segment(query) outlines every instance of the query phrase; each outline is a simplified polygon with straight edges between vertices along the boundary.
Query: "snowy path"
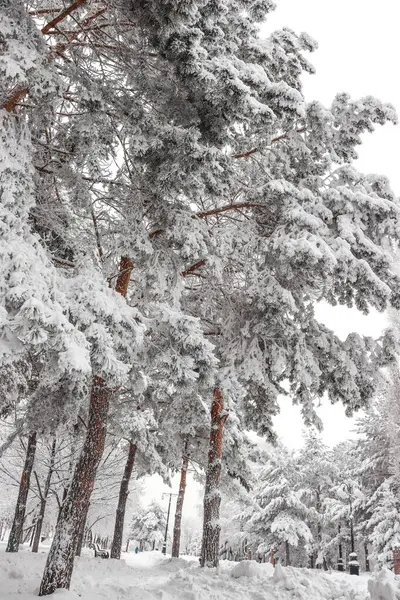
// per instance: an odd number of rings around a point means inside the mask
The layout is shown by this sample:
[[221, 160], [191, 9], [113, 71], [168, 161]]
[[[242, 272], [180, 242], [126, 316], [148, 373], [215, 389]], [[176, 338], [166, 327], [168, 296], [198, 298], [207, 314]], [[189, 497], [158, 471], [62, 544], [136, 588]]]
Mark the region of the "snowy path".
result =
[[[368, 599], [367, 586], [368, 577], [351, 577], [345, 574], [328, 574], [304, 569], [278, 568], [274, 574], [270, 565], [259, 565], [255, 563], [233, 563], [223, 562], [218, 574], [211, 570], [200, 570], [197, 560], [176, 559], [172, 560], [155, 553], [131, 554], [121, 561], [96, 559], [85, 556], [77, 560], [70, 592], [60, 591], [54, 596], [69, 600], [364, 600]], [[45, 559], [45, 552], [35, 555], [26, 550], [15, 554], [7, 554], [0, 548], [0, 600], [34, 600], [36, 596]], [[235, 578], [231, 573], [233, 568], [239, 572]]]

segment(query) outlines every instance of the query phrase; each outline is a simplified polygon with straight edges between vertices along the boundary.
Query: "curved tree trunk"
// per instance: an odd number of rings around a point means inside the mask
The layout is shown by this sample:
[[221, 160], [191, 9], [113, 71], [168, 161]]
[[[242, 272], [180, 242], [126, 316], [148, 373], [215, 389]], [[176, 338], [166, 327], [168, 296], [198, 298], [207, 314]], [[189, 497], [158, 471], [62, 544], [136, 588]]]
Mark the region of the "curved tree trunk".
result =
[[129, 448], [123, 476], [120, 487], [119, 497], [116, 516], [113, 539], [111, 549], [111, 558], [120, 559], [121, 554], [123, 533], [126, 505], [129, 492], [129, 484], [134, 464], [137, 446], [136, 445], [131, 441], [129, 444]]
[[202, 544], [200, 560], [200, 566], [217, 567], [219, 563], [219, 539], [220, 535], [219, 512], [221, 499], [219, 489], [221, 466], [223, 434], [223, 429], [227, 414], [224, 410], [224, 399], [220, 389], [216, 387], [213, 394], [213, 399], [211, 411], [211, 427], [208, 460], [208, 466], [206, 474], [206, 478], [204, 500], [204, 511]]
[[22, 535], [26, 509], [26, 505], [30, 483], [30, 479], [34, 462], [36, 447], [36, 432], [29, 434], [26, 452], [25, 462], [21, 478], [14, 519], [10, 533], [6, 550], [6, 552], [17, 552], [18, 550]]
[[39, 546], [44, 518], [48, 495], [50, 490], [51, 481], [54, 470], [54, 466], [56, 449], [56, 439], [54, 438], [51, 449], [50, 461], [49, 468], [43, 492], [41, 492], [38, 481], [38, 487], [41, 499], [40, 500], [40, 510], [36, 524], [35, 533], [33, 541], [32, 552], [37, 553]]
[[[50, 551], [47, 560], [38, 596], [48, 595], [60, 588], [69, 589], [73, 570], [75, 554], [79, 539], [80, 527], [88, 509], [98, 467], [103, 454], [107, 428], [107, 418], [110, 401], [113, 391], [101, 377], [93, 377], [90, 399], [89, 416], [84, 444], [69, 487], [67, 496], [63, 504]], [[115, 290], [125, 297], [127, 293], [130, 277], [133, 267], [133, 262], [126, 256], [121, 258], [118, 277]]]
[[174, 525], [173, 534], [172, 557], [178, 558], [180, 549], [181, 528], [182, 512], [186, 487], [186, 479], [189, 460], [189, 455], [187, 451], [188, 444], [187, 440], [185, 443], [184, 452], [182, 460], [181, 475], [178, 496], [176, 506]]

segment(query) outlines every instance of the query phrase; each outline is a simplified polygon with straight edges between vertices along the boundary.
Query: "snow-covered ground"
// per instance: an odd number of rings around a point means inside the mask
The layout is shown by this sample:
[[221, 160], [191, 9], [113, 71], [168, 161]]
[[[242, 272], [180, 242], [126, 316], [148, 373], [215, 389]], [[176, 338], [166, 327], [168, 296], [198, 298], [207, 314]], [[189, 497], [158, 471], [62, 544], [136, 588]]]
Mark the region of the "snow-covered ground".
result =
[[[338, 573], [323, 573], [313, 570], [278, 567], [274, 570], [269, 564], [260, 564], [250, 561], [235, 563], [223, 561], [217, 574], [214, 570], [200, 569], [196, 559], [171, 559], [163, 557], [159, 552], [123, 555], [124, 561], [95, 559], [87, 555], [77, 559], [70, 591], [58, 591], [54, 598], [69, 600], [367, 600], [368, 596], [368, 577], [356, 577]], [[5, 554], [3, 544], [0, 550], [0, 600], [34, 600], [36, 596], [46, 556], [46, 549], [36, 555], [24, 549], [16, 554]]]

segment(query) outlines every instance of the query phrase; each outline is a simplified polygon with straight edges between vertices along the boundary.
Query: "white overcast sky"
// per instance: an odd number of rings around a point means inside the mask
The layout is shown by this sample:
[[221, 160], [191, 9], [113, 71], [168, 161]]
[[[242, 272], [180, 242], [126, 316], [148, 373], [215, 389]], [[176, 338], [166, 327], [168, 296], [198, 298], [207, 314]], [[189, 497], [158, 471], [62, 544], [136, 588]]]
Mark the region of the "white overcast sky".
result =
[[[304, 76], [304, 92], [307, 100], [318, 99], [328, 106], [336, 93], [345, 91], [355, 98], [367, 95], [373, 95], [384, 101], [392, 103], [400, 115], [400, 4], [399, 0], [340, 0], [276, 0], [277, 8], [270, 16], [263, 31], [267, 32], [287, 26], [297, 32], [306, 32], [316, 39], [319, 45], [318, 50], [309, 56], [316, 69], [316, 75]], [[360, 147], [357, 168], [365, 172], [382, 173], [390, 177], [394, 191], [400, 196], [400, 126], [377, 127], [374, 133], [365, 137], [365, 143]], [[386, 325], [385, 316], [375, 312], [368, 316], [343, 308], [318, 307], [318, 317], [344, 339], [352, 330], [369, 336], [378, 337]], [[319, 413], [324, 423], [324, 441], [331, 446], [351, 436], [353, 421], [345, 416], [341, 405], [331, 405], [324, 401], [319, 409]], [[302, 423], [298, 408], [292, 406], [289, 399], [283, 399], [280, 415], [275, 419], [276, 431], [284, 443], [291, 448], [298, 448], [302, 443]], [[191, 480], [183, 514], [194, 514], [195, 506], [200, 499], [201, 488]], [[161, 491], [165, 488], [157, 477], [148, 486], [147, 495], [160, 499]], [[178, 490], [178, 476], [173, 481], [173, 492]]]

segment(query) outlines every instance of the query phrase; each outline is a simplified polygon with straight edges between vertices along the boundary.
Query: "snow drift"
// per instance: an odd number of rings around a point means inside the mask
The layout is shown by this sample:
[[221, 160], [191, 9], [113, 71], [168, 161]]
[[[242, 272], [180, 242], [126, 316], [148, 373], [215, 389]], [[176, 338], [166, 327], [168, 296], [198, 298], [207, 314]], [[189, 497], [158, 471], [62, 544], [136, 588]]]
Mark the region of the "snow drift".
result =
[[[200, 569], [198, 559], [169, 559], [156, 552], [124, 555], [125, 560], [105, 560], [84, 556], [76, 560], [76, 568], [73, 576], [71, 590], [57, 592], [66, 600], [294, 600], [367, 600], [366, 582], [362, 589], [354, 588], [355, 579], [344, 574], [341, 578], [317, 571], [278, 566], [275, 570], [268, 564], [259, 564], [253, 561], [245, 561], [241, 563], [223, 562], [218, 570]], [[37, 593], [46, 557], [44, 553], [36, 555], [26, 551], [15, 554], [0, 552], [0, 600], [37, 600]], [[384, 600], [398, 598], [398, 596], [383, 596]], [[372, 596], [373, 600], [382, 599], [378, 596]]]
[[375, 578], [370, 580], [368, 584], [368, 588], [370, 595], [370, 600], [400, 600], [400, 578], [396, 576], [392, 572], [385, 568], [383, 568], [376, 576]]

